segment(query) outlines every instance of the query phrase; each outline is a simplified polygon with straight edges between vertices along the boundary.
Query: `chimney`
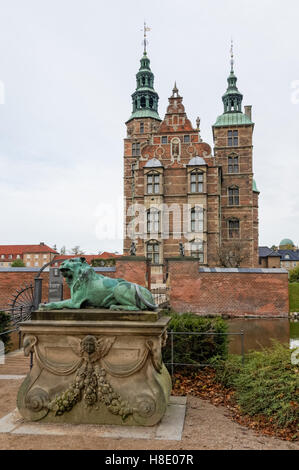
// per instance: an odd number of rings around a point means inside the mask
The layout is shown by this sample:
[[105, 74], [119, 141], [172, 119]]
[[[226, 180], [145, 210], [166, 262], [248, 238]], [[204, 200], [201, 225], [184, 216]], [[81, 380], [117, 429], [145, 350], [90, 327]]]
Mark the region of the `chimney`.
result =
[[245, 106], [244, 107], [245, 115], [249, 117], [250, 121], [252, 118], [252, 105], [247, 105]]
[[44, 242], [40, 242], [40, 246], [44, 246], [46, 244]]

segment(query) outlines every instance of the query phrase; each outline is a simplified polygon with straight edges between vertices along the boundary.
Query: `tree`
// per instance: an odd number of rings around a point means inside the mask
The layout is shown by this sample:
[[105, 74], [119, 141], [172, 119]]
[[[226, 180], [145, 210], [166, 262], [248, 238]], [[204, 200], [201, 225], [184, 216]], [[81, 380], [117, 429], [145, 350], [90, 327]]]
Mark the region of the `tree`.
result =
[[81, 246], [76, 246], [74, 247], [70, 250], [70, 254], [79, 255], [83, 255], [84, 253], [84, 251], [79, 247]]
[[11, 263], [11, 267], [25, 267], [25, 266], [24, 262], [20, 259], [16, 259]]
[[299, 282], [299, 266], [294, 267], [291, 271], [290, 269], [289, 276], [289, 281], [292, 282]]
[[244, 262], [248, 257], [247, 253], [245, 252], [244, 248], [239, 240], [235, 240], [224, 246], [223, 245], [218, 248], [218, 259], [220, 266], [228, 268], [239, 268], [242, 262]]

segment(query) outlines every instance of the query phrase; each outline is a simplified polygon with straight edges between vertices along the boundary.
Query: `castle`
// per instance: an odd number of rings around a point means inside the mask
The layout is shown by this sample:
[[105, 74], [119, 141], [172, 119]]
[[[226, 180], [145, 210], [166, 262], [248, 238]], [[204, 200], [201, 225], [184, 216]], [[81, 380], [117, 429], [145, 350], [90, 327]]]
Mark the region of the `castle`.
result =
[[124, 139], [124, 180], [125, 214], [124, 254], [129, 255], [133, 240], [137, 256], [145, 256], [151, 260], [152, 270], [157, 282], [162, 282], [163, 267], [167, 259], [182, 255], [196, 257], [200, 265], [208, 267], [258, 267], [258, 191], [253, 176], [253, 147], [252, 143], [254, 126], [251, 116], [251, 106], [242, 107], [243, 96], [238, 89], [232, 53], [227, 89], [222, 98], [224, 110], [213, 125], [213, 151], [208, 143], [203, 141], [200, 134], [200, 121], [197, 117], [195, 128], [188, 118], [178, 88], [174, 85], [164, 119], [160, 119], [158, 112], [158, 95], [154, 88], [154, 75], [151, 70], [148, 56], [145, 48], [136, 77], [137, 83], [136, 91], [132, 95], [132, 114], [126, 123], [128, 136]]

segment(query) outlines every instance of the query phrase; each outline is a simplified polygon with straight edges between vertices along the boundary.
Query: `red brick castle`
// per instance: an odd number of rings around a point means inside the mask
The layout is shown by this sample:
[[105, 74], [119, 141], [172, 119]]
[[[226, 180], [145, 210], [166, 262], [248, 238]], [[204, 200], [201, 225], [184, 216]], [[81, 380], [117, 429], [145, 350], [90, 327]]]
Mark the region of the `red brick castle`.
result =
[[136, 76], [138, 86], [132, 96], [133, 112], [127, 123], [127, 136], [124, 141], [124, 174], [125, 220], [124, 254], [129, 254], [131, 243], [135, 242], [137, 255], [150, 258], [156, 275], [162, 272], [166, 259], [183, 255], [196, 257], [202, 266], [247, 267], [258, 267], [258, 192], [253, 176], [253, 151], [252, 140], [254, 125], [251, 119], [251, 105], [242, 110], [243, 95], [239, 92], [232, 58], [227, 90], [222, 98], [224, 110], [212, 127], [214, 151], [200, 136], [200, 121], [197, 117], [195, 128], [188, 118], [180, 95], [175, 83], [164, 119], [160, 119], [158, 112], [158, 95], [154, 88], [154, 76], [150, 67], [150, 61], [145, 50], [140, 62], [140, 68]]

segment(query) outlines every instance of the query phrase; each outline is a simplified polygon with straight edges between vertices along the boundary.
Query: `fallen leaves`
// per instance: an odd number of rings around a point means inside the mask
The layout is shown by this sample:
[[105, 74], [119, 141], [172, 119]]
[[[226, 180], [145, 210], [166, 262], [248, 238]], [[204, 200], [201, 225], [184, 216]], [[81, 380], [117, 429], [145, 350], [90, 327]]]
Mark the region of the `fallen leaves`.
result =
[[[272, 418], [262, 415], [254, 416], [244, 415], [235, 400], [235, 391], [225, 387], [216, 381], [214, 369], [210, 368], [205, 368], [195, 372], [191, 372], [185, 371], [174, 373], [174, 381], [172, 394], [178, 396], [192, 395], [200, 398], [204, 400], [209, 400], [214, 406], [225, 406], [229, 411], [229, 416], [241, 425], [267, 436], [274, 437], [290, 441], [299, 441], [299, 435], [298, 430], [295, 425], [284, 428], [279, 428], [273, 425]], [[295, 401], [293, 406], [298, 406]]]

